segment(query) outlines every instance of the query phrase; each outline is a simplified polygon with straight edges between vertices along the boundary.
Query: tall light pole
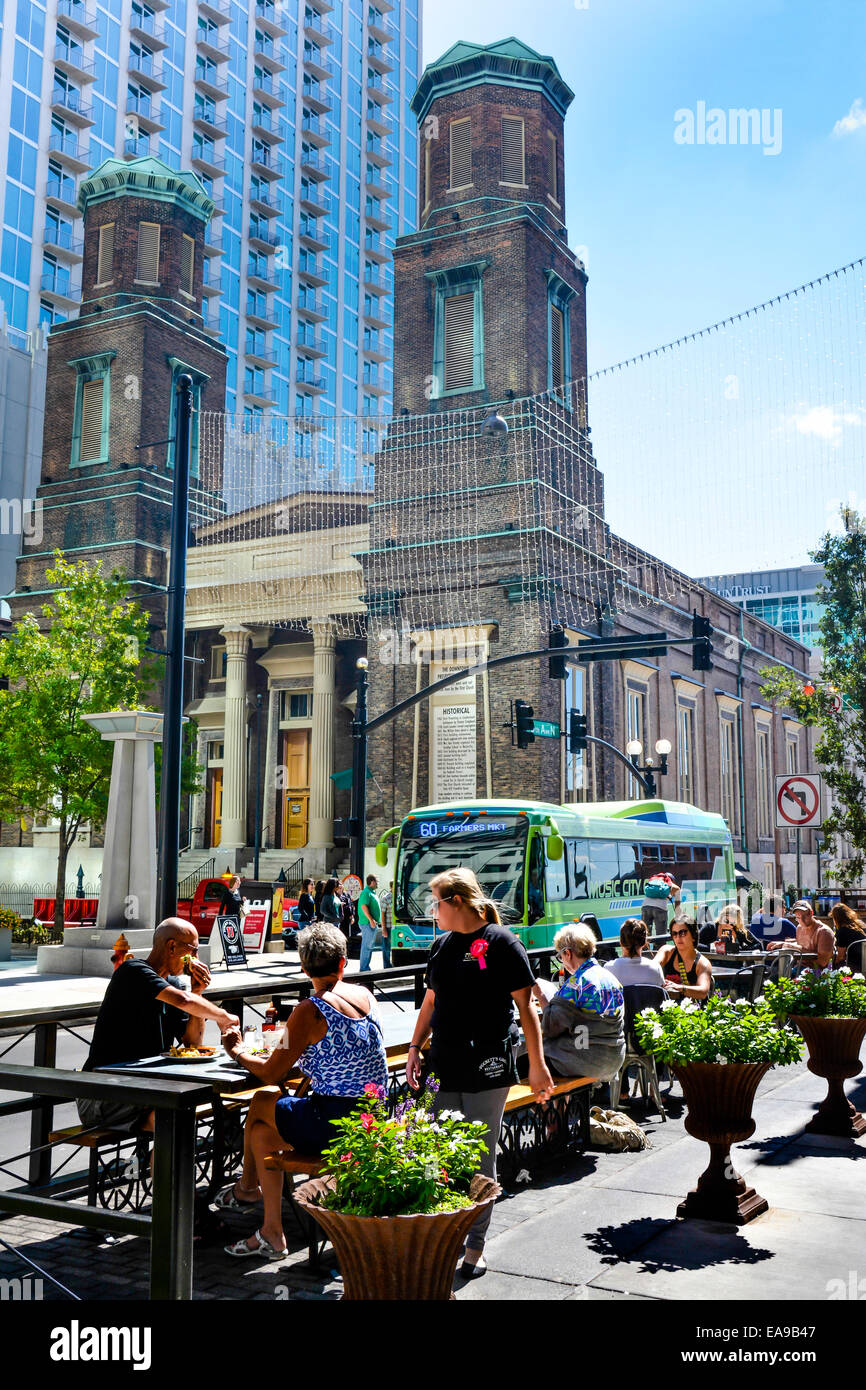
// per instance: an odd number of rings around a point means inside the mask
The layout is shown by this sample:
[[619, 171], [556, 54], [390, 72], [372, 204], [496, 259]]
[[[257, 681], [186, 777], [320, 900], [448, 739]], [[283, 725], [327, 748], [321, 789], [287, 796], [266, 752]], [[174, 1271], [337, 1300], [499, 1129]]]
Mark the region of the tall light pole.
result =
[[157, 889], [157, 921], [176, 915], [179, 847], [183, 714], [185, 604], [191, 423], [193, 380], [187, 373], [178, 377], [176, 393], [174, 472], [171, 522], [170, 563], [166, 625], [166, 656], [163, 699], [162, 765], [159, 807]]
[[353, 738], [353, 772], [350, 819], [351, 871], [363, 884], [366, 829], [367, 728], [368, 659], [361, 656], [356, 662], [357, 678], [356, 688], [357, 702], [352, 728]]

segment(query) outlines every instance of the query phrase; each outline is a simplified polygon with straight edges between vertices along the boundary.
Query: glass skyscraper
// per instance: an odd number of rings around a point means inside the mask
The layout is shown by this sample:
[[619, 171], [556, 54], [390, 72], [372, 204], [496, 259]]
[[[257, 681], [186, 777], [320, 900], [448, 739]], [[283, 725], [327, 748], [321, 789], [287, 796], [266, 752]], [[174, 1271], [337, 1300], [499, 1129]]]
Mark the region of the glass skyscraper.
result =
[[0, 293], [10, 326], [23, 332], [75, 316], [80, 295], [83, 226], [77, 206], [79, 180], [108, 157], [156, 155], [174, 168], [193, 168], [218, 207], [207, 233], [206, 323], [229, 352], [226, 408], [243, 414], [378, 415], [390, 409], [392, 330], [390, 254], [396, 237], [417, 227], [417, 131], [409, 103], [419, 77], [420, 0], [244, 0], [4, 0], [0, 30], [0, 108], [9, 114], [0, 137], [0, 179], [5, 190], [0, 265]]

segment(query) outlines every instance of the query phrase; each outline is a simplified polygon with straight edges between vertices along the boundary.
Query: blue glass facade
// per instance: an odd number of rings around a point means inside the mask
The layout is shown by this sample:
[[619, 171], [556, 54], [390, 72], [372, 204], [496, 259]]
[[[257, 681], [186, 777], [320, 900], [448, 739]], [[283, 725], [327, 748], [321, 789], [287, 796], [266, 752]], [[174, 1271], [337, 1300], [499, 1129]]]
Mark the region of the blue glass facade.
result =
[[419, 0], [292, 0], [167, 0], [72, 0], [5, 0], [0, 29], [0, 100], [11, 115], [0, 145], [0, 173], [5, 191], [0, 249], [0, 296], [9, 324], [21, 331], [74, 316], [79, 298], [82, 222], [75, 203], [80, 178], [110, 155], [156, 155], [173, 167], [193, 168], [218, 206], [206, 238], [205, 321], [229, 352], [226, 409], [253, 414], [379, 415], [390, 409], [393, 281], [390, 256], [396, 237], [417, 227], [417, 135], [409, 101], [419, 78]]

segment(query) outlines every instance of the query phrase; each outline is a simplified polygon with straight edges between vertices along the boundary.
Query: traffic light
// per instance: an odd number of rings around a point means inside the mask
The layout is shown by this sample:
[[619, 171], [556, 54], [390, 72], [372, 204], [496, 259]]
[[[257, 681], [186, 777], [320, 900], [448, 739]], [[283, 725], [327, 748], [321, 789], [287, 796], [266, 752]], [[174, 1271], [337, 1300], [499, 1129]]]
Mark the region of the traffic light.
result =
[[568, 752], [572, 755], [585, 752], [587, 747], [587, 716], [572, 708], [569, 712]]
[[[567, 675], [566, 659], [561, 656], [550, 656], [548, 668], [550, 679], [559, 680], [567, 680]], [[560, 624], [555, 624], [549, 632], [548, 643], [550, 648], [554, 649], [568, 646], [568, 639], [565, 632]]]
[[535, 735], [533, 730], [534, 710], [527, 702], [517, 699], [514, 706], [518, 748], [524, 749], [535, 741]]
[[713, 630], [712, 625], [709, 619], [700, 615], [695, 609], [693, 613], [692, 636], [695, 642], [692, 654], [692, 669], [698, 671], [712, 671], [712, 647], [711, 638]]

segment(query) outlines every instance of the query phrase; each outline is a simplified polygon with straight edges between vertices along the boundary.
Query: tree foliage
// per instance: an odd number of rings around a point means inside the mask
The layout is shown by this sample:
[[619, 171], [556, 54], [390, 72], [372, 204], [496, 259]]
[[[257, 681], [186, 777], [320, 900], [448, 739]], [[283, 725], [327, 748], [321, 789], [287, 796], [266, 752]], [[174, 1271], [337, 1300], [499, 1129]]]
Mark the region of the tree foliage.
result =
[[[67, 856], [82, 823], [99, 830], [105, 823], [114, 746], [82, 719], [85, 714], [148, 707], [144, 693], [155, 684], [155, 667], [144, 658], [149, 634], [146, 612], [126, 597], [126, 582], [121, 575], [103, 576], [100, 564], [70, 563], [58, 551], [46, 578], [58, 591], [41, 607], [42, 622], [32, 613], [22, 618], [0, 645], [0, 685], [4, 676], [9, 687], [0, 690], [0, 818], [11, 819], [27, 814], [40, 821], [54, 817], [60, 822], [55, 922], [62, 926]], [[196, 768], [187, 761], [185, 790], [196, 790]]]
[[843, 887], [860, 880], [866, 868], [866, 520], [850, 508], [843, 508], [844, 535], [826, 534], [810, 558], [825, 567], [826, 583], [818, 586], [818, 597], [826, 606], [819, 627], [822, 662], [821, 675], [814, 683], [813, 693], [808, 693], [802, 677], [783, 667], [767, 667], [762, 672], [764, 696], [786, 706], [805, 725], [814, 727], [819, 737], [814, 751], [832, 795], [833, 806], [824, 824], [827, 851], [841, 860], [841, 842], [848, 839], [853, 853], [832, 867], [831, 874]]

